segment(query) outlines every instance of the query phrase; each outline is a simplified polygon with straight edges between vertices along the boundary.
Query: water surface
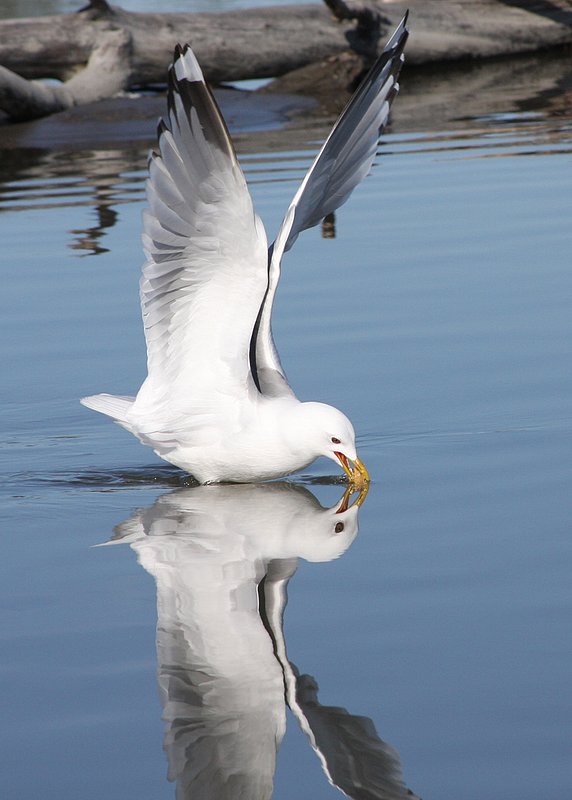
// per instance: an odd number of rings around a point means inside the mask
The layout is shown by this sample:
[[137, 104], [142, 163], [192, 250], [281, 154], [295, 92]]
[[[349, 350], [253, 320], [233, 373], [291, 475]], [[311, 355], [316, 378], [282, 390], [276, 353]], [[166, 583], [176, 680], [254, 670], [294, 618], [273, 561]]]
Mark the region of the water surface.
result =
[[[78, 397], [100, 391], [132, 393], [144, 376], [144, 348], [137, 298], [146, 143], [4, 150], [0, 224], [4, 268], [1, 298], [3, 574], [1, 588], [3, 797], [173, 798], [177, 779], [181, 797], [225, 797], [217, 783], [227, 767], [250, 798], [255, 784], [278, 799], [340, 796], [394, 798], [409, 790], [424, 798], [559, 800], [570, 795], [571, 547], [571, 248], [572, 132], [567, 67], [557, 63], [543, 69], [529, 68], [528, 86], [502, 65], [462, 73], [442, 105], [443, 75], [407, 81], [372, 174], [337, 216], [335, 239], [314, 230], [303, 235], [285, 261], [274, 330], [285, 368], [300, 397], [334, 402], [352, 417], [373, 484], [362, 509], [346, 512], [344, 531], [334, 531], [344, 487], [328, 462], [318, 462], [289, 486], [205, 490], [160, 461], [117, 426], [79, 406]], [[238, 148], [255, 200], [272, 236], [317, 147], [326, 122], [313, 118], [307, 124], [238, 133]], [[356, 774], [370, 794], [357, 794]]]

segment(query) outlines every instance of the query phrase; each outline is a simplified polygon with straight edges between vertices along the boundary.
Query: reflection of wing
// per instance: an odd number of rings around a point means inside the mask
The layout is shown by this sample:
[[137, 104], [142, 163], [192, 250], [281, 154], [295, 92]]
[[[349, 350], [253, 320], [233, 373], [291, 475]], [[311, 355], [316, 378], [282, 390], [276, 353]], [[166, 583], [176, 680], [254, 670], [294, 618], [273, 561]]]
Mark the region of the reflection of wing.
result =
[[397, 80], [403, 61], [403, 52], [408, 36], [406, 15], [388, 42], [382, 53], [356, 92], [340, 117], [304, 179], [289, 207], [276, 239], [270, 250], [269, 287], [257, 322], [256, 339], [254, 346], [257, 373], [272, 375], [274, 369], [285, 380], [271, 334], [271, 321], [272, 305], [280, 274], [280, 263], [283, 253], [290, 249], [300, 232], [317, 224], [328, 214], [340, 207], [370, 170], [376, 153], [380, 133], [388, 118], [390, 105], [399, 90]]
[[265, 578], [259, 589], [261, 597], [260, 612], [272, 637], [274, 650], [283, 670], [287, 702], [318, 756], [331, 783], [349, 797], [360, 800], [419, 800], [405, 785], [402, 778], [399, 754], [393, 747], [380, 739], [370, 718], [351, 714], [343, 708], [321, 706], [317, 698], [318, 685], [310, 675], [300, 675], [288, 659], [283, 629], [283, 617], [287, 599], [287, 585], [297, 565], [289, 560], [276, 560], [268, 564]]
[[209, 408], [230, 401], [228, 396], [241, 397], [250, 383], [249, 344], [256, 318], [267, 284], [266, 238], [263, 227], [253, 210], [252, 202], [223, 120], [191, 50], [178, 48], [169, 73], [168, 118], [159, 125], [159, 154], [151, 155], [148, 188], [149, 209], [143, 215], [143, 243], [148, 258], [141, 281], [141, 299], [148, 354], [149, 375], [138, 396], [134, 412], [143, 416], [152, 407], [157, 418], [157, 409], [167, 397], [169, 406], [189, 414], [201, 409], [201, 397], [208, 398]]
[[370, 718], [351, 714], [344, 708], [321, 706], [317, 699], [317, 684], [309, 675], [297, 676], [296, 687], [296, 705], [312, 735], [314, 746], [332, 783], [349, 797], [358, 800], [419, 800], [403, 783], [399, 755], [393, 747], [380, 739]]

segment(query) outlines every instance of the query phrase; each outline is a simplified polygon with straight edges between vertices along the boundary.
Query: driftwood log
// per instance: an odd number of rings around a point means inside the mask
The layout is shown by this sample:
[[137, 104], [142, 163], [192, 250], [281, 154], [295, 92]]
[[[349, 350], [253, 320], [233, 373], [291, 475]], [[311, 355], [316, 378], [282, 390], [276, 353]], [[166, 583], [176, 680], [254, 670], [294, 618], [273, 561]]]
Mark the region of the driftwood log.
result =
[[[360, 3], [353, 9], [339, 0], [326, 0], [326, 5], [280, 6], [219, 13], [142, 13], [128, 12], [103, 0], [91, 0], [86, 7], [75, 13], [25, 19], [0, 21], [0, 108], [14, 119], [30, 119], [112, 95], [131, 88], [163, 83], [176, 42], [191, 43], [209, 82], [216, 83], [277, 76], [352, 47], [357, 51], [372, 52], [381, 31], [381, 14], [362, 10]], [[61, 84], [44, 84], [37, 80], [47, 78], [59, 80]], [[364, 17], [370, 24], [359, 24]]]
[[[425, 0], [361, 2], [354, 0], [325, 0], [323, 5], [278, 6], [220, 13], [129, 13], [102, 0], [91, 0], [85, 8], [75, 13], [36, 18], [0, 21], [0, 109], [13, 119], [30, 119], [117, 94], [123, 90], [163, 83], [175, 42], [190, 42], [209, 81], [213, 83], [278, 76], [351, 50], [365, 60], [372, 59], [387, 33], [409, 6], [412, 35], [407, 49], [408, 65], [450, 60], [498, 57], [572, 44], [572, 8], [568, 0]], [[62, 83], [45, 83], [46, 78], [56, 79]]]

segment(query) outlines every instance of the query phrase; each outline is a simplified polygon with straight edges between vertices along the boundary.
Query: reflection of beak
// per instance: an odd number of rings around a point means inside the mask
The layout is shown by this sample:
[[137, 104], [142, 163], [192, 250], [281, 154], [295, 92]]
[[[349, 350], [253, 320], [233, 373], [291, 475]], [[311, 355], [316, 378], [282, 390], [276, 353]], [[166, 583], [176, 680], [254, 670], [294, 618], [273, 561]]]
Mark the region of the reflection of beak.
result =
[[369, 483], [370, 479], [368, 472], [362, 461], [357, 457], [353, 463], [353, 467], [352, 469], [350, 460], [341, 452], [334, 452], [349, 479], [351, 485], [358, 489], [361, 489]]
[[[350, 484], [346, 489], [340, 505], [336, 511], [336, 514], [342, 513], [355, 506], [360, 507], [364, 501], [369, 491], [369, 484], [366, 482], [357, 490], [354, 484]], [[350, 502], [351, 496], [358, 490], [358, 496], [351, 504]]]

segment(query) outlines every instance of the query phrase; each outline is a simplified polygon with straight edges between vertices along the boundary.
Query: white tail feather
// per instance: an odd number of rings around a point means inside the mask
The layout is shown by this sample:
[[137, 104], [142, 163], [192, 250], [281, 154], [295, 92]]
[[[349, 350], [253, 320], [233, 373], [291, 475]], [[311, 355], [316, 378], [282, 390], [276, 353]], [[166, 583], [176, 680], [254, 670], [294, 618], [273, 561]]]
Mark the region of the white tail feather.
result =
[[127, 414], [136, 398], [128, 396], [116, 396], [108, 394], [99, 394], [82, 398], [80, 401], [84, 406], [109, 416], [121, 423], [125, 423]]

